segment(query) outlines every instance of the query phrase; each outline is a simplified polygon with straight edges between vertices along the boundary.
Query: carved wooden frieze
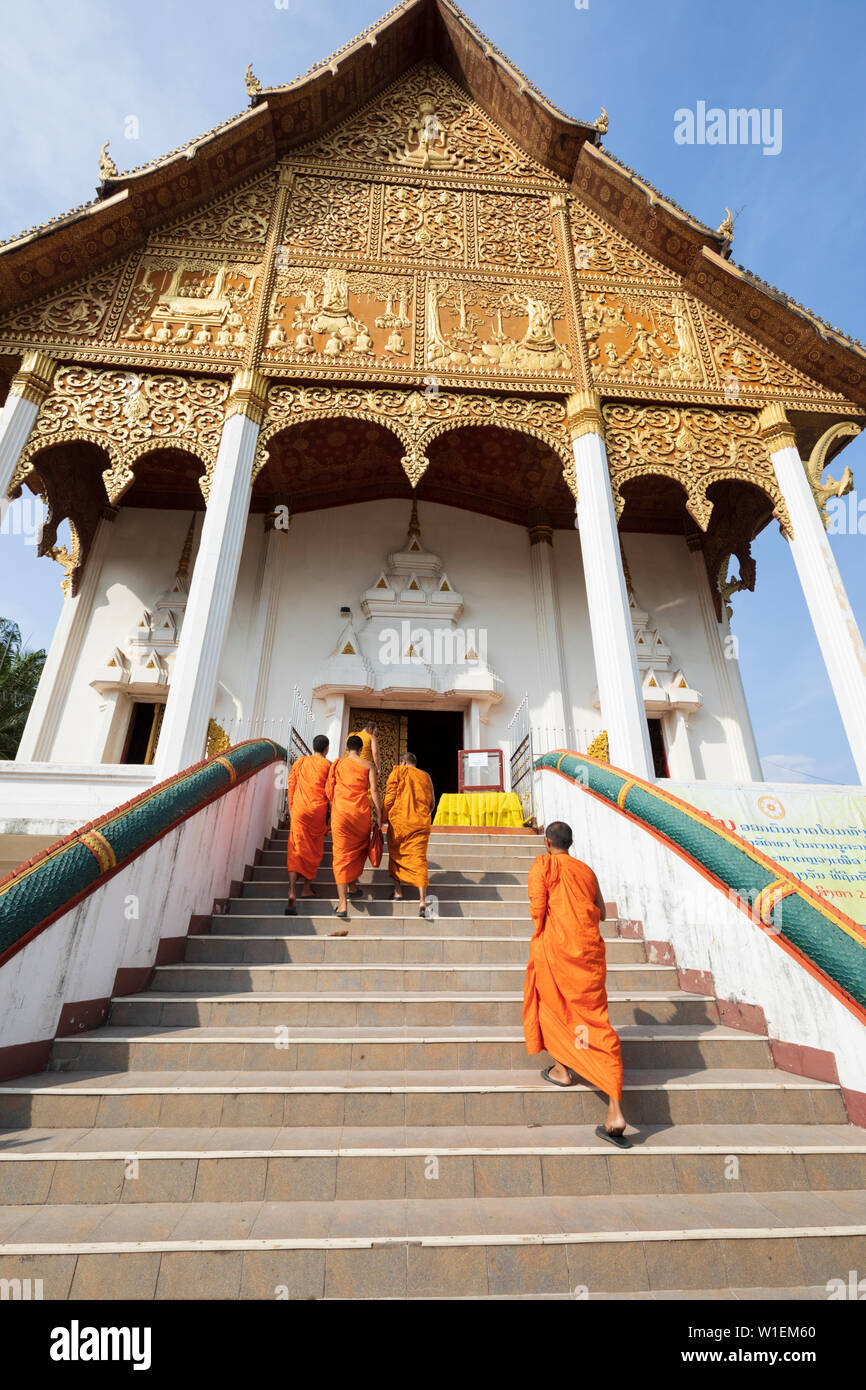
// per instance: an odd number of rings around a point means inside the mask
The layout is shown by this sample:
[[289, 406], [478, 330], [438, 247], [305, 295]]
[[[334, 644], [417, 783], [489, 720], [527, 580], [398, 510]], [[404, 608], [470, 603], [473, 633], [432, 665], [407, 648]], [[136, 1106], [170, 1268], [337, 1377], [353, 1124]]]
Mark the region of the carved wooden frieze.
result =
[[263, 362], [295, 362], [304, 366], [319, 365], [323, 370], [342, 368], [356, 372], [367, 370], [373, 363], [401, 368], [414, 365], [415, 276], [388, 274], [388, 272], [280, 266], [276, 272], [263, 351]]
[[350, 181], [329, 177], [298, 176], [293, 186], [280, 239], [280, 255], [287, 258], [297, 254], [367, 255], [370, 249], [372, 185], [358, 180]]
[[568, 209], [576, 271], [581, 279], [593, 280], [599, 277], [638, 278], [654, 282], [676, 283], [678, 278], [616, 231], [598, 215], [592, 212], [577, 198], [569, 196]]
[[706, 491], [713, 483], [733, 479], [760, 487], [772, 501], [775, 515], [785, 530], [790, 531], [790, 524], [767, 446], [761, 437], [756, 413], [737, 410], [715, 410], [687, 407], [604, 404], [605, 436], [616, 510], [619, 517], [626, 502], [621, 489], [628, 482], [648, 476], [670, 477], [681, 485], [686, 493], [686, 508], [703, 531], [707, 530], [714, 507]]
[[706, 385], [707, 377], [698, 342], [699, 327], [692, 321], [686, 296], [634, 285], [626, 291], [617, 290], [582, 294], [582, 305], [589, 360], [596, 382], [621, 385], [655, 383], [681, 386]]
[[508, 376], [525, 373], [569, 377], [572, 367], [567, 344], [564, 291], [552, 284], [516, 286], [511, 280], [439, 278], [428, 274], [425, 292], [424, 342], [425, 365], [432, 370], [490, 372]]
[[76, 366], [59, 368], [13, 476], [9, 491], [18, 488], [33, 468], [36, 456], [49, 446], [75, 440], [86, 440], [104, 449], [112, 464], [103, 474], [108, 502], [115, 503], [134, 480], [134, 463], [151, 449], [168, 447], [187, 450], [201, 460], [206, 470], [201, 483], [205, 497], [219, 446], [230, 382], [213, 378], [153, 375]]
[[479, 193], [476, 200], [477, 212], [477, 254], [479, 263], [511, 267], [519, 271], [556, 271], [558, 262], [556, 244], [552, 223], [549, 198], [526, 195], [518, 198], [500, 193]]
[[118, 341], [132, 350], [166, 358], [177, 355], [190, 362], [215, 356], [228, 361], [241, 361], [248, 343], [259, 267], [251, 264], [241, 265], [194, 257], [146, 256], [139, 266], [118, 333]]
[[521, 431], [547, 443], [562, 460], [564, 480], [576, 497], [575, 468], [564, 400], [548, 400], [445, 391], [431, 392], [352, 388], [331, 386], [309, 387], [275, 383], [269, 388], [266, 415], [258, 442], [252, 470], [253, 482], [267, 463], [269, 444], [275, 435], [297, 423], [325, 418], [357, 418], [380, 424], [397, 435], [406, 450], [401, 464], [414, 488], [427, 468], [426, 448], [445, 431], [471, 425], [489, 425]]
[[55, 341], [67, 345], [90, 344], [101, 337], [109, 323], [110, 311], [121, 285], [121, 267], [117, 264], [79, 282], [64, 292], [45, 298], [12, 315], [0, 324], [0, 343], [14, 350], [16, 346]]
[[273, 170], [258, 177], [228, 195], [217, 198], [197, 212], [164, 225], [151, 232], [148, 241], [148, 251], [187, 249], [192, 247], [215, 254], [221, 253], [243, 257], [260, 256], [265, 245], [276, 188], [276, 179]]

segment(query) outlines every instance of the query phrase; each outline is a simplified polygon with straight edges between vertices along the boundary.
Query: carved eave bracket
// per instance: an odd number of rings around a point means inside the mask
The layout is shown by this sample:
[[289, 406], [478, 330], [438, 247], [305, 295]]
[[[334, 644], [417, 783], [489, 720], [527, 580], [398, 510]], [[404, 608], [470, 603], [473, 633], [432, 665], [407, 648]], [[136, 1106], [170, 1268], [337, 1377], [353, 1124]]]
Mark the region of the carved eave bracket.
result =
[[826, 528], [829, 522], [827, 503], [831, 497], [843, 497], [853, 490], [853, 476], [850, 467], [846, 466], [839, 482], [828, 475], [822, 483], [822, 477], [830, 447], [839, 440], [857, 436], [861, 431], [861, 425], [846, 421], [834, 424], [821, 436], [813, 448], [805, 466], [807, 475], [819, 512]]

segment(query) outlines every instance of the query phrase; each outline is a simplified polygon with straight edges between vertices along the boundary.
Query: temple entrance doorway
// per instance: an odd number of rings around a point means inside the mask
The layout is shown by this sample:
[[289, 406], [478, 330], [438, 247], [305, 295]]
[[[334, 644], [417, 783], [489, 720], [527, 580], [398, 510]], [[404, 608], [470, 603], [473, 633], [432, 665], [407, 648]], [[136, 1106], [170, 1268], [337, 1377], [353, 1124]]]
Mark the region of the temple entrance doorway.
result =
[[440, 711], [417, 710], [408, 712], [407, 749], [416, 755], [418, 766], [430, 773], [437, 802], [443, 793], [458, 792], [458, 754], [463, 745], [463, 712], [458, 710]]
[[458, 754], [463, 745], [463, 712], [459, 710], [434, 711], [414, 709], [393, 710], [352, 707], [349, 713], [348, 734], [360, 732], [370, 719], [377, 724], [380, 759], [379, 790], [383, 796], [389, 774], [404, 752], [410, 751], [415, 754], [419, 766], [430, 773], [437, 802], [443, 792], [456, 792], [458, 788]]

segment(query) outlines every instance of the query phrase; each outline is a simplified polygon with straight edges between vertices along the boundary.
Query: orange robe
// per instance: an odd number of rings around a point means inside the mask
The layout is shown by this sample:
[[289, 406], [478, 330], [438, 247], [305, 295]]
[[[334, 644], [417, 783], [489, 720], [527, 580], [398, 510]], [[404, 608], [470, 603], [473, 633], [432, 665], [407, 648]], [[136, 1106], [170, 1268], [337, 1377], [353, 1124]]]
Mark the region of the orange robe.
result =
[[360, 876], [366, 864], [371, 830], [371, 802], [369, 792], [369, 775], [371, 764], [358, 758], [345, 757], [336, 760], [331, 766], [326, 785], [326, 793], [331, 803], [331, 824], [334, 878], [337, 883], [350, 883]]
[[287, 853], [287, 867], [290, 872], [295, 872], [308, 881], [314, 880], [322, 859], [328, 807], [325, 786], [331, 766], [328, 760], [319, 753], [298, 758], [292, 765], [288, 786], [288, 801], [290, 816], [290, 829]]
[[384, 809], [388, 825], [389, 872], [392, 878], [415, 886], [426, 892], [428, 880], [427, 847], [431, 830], [431, 817], [433, 805], [433, 793], [432, 784], [428, 774], [414, 766], [402, 764], [395, 766], [388, 779], [385, 792]]
[[528, 1053], [548, 1052], [555, 1060], [571, 1068], [608, 1095], [620, 1099], [622, 1090], [622, 1066], [620, 1042], [609, 1021], [606, 988], [606, 953], [599, 926], [600, 914], [595, 902], [597, 883], [589, 866], [566, 855], [543, 855], [535, 859], [529, 874], [530, 909], [535, 928], [525, 980], [523, 1022]]

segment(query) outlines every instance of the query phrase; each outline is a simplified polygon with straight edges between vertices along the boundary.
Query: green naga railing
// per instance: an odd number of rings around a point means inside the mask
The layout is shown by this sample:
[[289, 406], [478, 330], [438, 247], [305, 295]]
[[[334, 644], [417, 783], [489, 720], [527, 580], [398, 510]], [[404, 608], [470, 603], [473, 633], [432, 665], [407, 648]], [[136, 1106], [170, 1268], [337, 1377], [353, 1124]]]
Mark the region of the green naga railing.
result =
[[556, 750], [535, 760], [536, 769], [551, 769], [607, 801], [674, 847], [707, 873], [759, 922], [789, 943], [860, 1006], [866, 1006], [866, 930], [823, 899], [783, 867], [696, 808], [653, 785], [584, 755]]
[[274, 761], [285, 761], [286, 750], [270, 740], [258, 739], [239, 744], [165, 781], [47, 848], [0, 880], [0, 966], [41, 931], [183, 821]]

